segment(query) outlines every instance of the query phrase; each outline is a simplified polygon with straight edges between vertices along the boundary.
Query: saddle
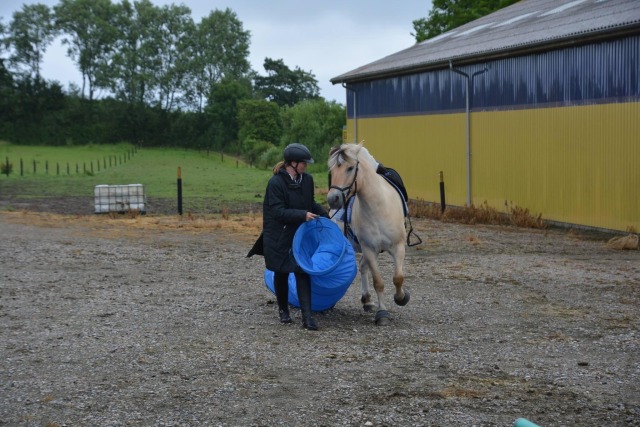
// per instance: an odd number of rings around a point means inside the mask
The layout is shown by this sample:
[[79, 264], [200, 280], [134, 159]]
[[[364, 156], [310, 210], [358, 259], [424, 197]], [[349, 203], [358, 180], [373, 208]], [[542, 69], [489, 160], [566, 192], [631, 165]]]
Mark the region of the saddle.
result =
[[391, 168], [383, 166], [380, 162], [376, 171], [378, 174], [383, 176], [387, 181], [391, 183], [402, 196], [403, 200], [406, 204], [409, 200], [407, 192], [401, 177], [399, 173], [395, 170]]
[[[407, 234], [407, 246], [414, 246], [423, 243], [421, 239], [414, 231], [410, 219], [408, 205], [408, 195], [400, 174], [392, 168], [386, 167], [379, 163], [376, 172], [388, 181], [387, 182], [395, 188], [403, 202], [404, 215], [408, 222], [409, 226], [409, 230]], [[351, 211], [355, 197], [351, 196], [347, 201], [345, 207], [339, 209], [335, 214], [337, 218], [345, 223], [344, 228], [345, 235], [352, 243], [359, 244], [358, 238], [349, 225], [351, 222]], [[411, 242], [411, 235], [416, 237], [418, 241], [414, 243]]]
[[[404, 214], [407, 221], [409, 230], [408, 230], [406, 242], [409, 247], [421, 244], [422, 240], [413, 229], [409, 213], [408, 202], [409, 201], [407, 192], [401, 177], [398, 172], [391, 168], [385, 167], [380, 162], [376, 172], [381, 175], [397, 190], [403, 201]], [[418, 241], [411, 243], [411, 236], [415, 237]]]

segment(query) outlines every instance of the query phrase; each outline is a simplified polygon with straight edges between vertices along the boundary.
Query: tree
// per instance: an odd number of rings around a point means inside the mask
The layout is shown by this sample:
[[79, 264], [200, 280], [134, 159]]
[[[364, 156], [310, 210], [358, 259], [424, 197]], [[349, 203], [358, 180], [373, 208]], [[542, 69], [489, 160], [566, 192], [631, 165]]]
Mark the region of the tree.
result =
[[61, 41], [68, 46], [68, 56], [77, 63], [83, 79], [82, 95], [85, 96], [85, 89], [88, 85], [89, 100], [93, 100], [95, 90], [100, 87], [109, 88], [110, 65], [114, 45], [117, 37], [115, 21], [117, 10], [110, 0], [60, 0], [59, 4], [54, 7], [57, 27], [67, 34]]
[[431, 38], [491, 13], [495, 11], [515, 3], [520, 0], [432, 0], [433, 7], [428, 18], [423, 18], [413, 21], [413, 25], [415, 33], [410, 34], [415, 37], [417, 43]]
[[117, 99], [122, 100], [131, 105], [142, 104], [149, 100], [149, 90], [153, 85], [153, 70], [157, 65], [156, 53], [157, 47], [155, 40], [159, 10], [148, 0], [137, 1], [132, 4], [128, 0], [124, 0], [121, 4], [117, 5], [114, 23], [116, 27], [116, 36], [112, 58], [112, 65], [109, 71], [109, 80], [111, 88]]
[[126, 0], [116, 6], [117, 12], [115, 22], [117, 34], [109, 77], [110, 87], [116, 97], [130, 104], [157, 106], [167, 113], [182, 102], [178, 97], [187, 74], [189, 61], [187, 49], [188, 41], [193, 37], [195, 28], [187, 6], [172, 6], [156, 7], [150, 0], [140, 0], [133, 3]]
[[8, 133], [6, 129], [7, 127], [11, 127], [16, 120], [13, 116], [14, 108], [13, 98], [15, 95], [13, 77], [5, 65], [4, 53], [8, 44], [8, 36], [4, 34], [6, 30], [4, 25], [0, 19], [0, 135], [5, 135]]
[[334, 101], [328, 102], [323, 99], [303, 101], [292, 107], [286, 107], [281, 110], [282, 134], [281, 143], [285, 145], [295, 142], [304, 143], [314, 154], [314, 158], [319, 163], [326, 162], [330, 146], [339, 145], [342, 141], [342, 131], [346, 123], [346, 116], [344, 107]]
[[8, 72], [5, 63], [6, 59], [4, 56], [5, 52], [6, 52], [10, 42], [9, 37], [7, 33], [7, 29], [5, 25], [2, 21], [2, 17], [0, 17], [0, 73], [4, 73]]
[[172, 5], [163, 7], [160, 17], [160, 25], [157, 43], [158, 43], [159, 68], [157, 72], [157, 91], [158, 105], [167, 112], [186, 104], [183, 98], [185, 94], [184, 88], [189, 73], [189, 50], [190, 42], [195, 36], [196, 27], [191, 17], [191, 12], [189, 8], [183, 5], [178, 6]]
[[275, 60], [265, 57], [264, 66], [268, 76], [262, 76], [256, 75], [254, 78], [255, 89], [259, 93], [267, 100], [275, 102], [281, 106], [292, 106], [303, 100], [314, 99], [319, 98], [320, 91], [315, 77], [311, 72], [307, 72], [297, 67], [293, 70], [284, 64], [283, 59]]
[[41, 72], [40, 67], [46, 50], [56, 37], [57, 31], [54, 24], [53, 15], [49, 7], [43, 4], [34, 4], [30, 5], [23, 5], [22, 10], [14, 13], [13, 18], [9, 26], [9, 32], [7, 40], [13, 48], [13, 53], [10, 58], [10, 63], [24, 75], [36, 80], [41, 80]]
[[238, 103], [239, 138], [242, 144], [249, 139], [265, 141], [275, 144], [279, 142], [281, 134], [281, 127], [279, 113], [279, 108], [276, 104], [263, 100], [243, 100]]
[[240, 101], [250, 99], [252, 94], [251, 82], [247, 80], [238, 80], [230, 78], [223, 78], [222, 81], [213, 86], [205, 112], [210, 119], [211, 126], [209, 131], [212, 144], [212, 148], [229, 152], [234, 150], [233, 145], [238, 139], [239, 126], [238, 119], [239, 105]]
[[190, 67], [193, 82], [191, 88], [194, 104], [200, 112], [212, 87], [226, 77], [239, 79], [245, 76], [250, 70], [250, 64], [247, 58], [249, 54], [250, 32], [243, 30], [242, 22], [238, 20], [237, 15], [228, 8], [224, 11], [216, 10], [206, 17], [202, 19], [197, 29], [191, 54], [193, 58]]

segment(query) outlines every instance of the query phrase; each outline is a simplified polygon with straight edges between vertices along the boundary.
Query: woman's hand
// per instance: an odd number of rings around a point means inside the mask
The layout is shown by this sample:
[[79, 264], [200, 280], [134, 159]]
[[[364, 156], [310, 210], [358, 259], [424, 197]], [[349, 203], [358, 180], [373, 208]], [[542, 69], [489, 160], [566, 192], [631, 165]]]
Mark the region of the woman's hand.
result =
[[318, 215], [315, 214], [311, 212], [307, 212], [306, 215], [306, 219], [304, 220], [309, 221], [315, 219]]

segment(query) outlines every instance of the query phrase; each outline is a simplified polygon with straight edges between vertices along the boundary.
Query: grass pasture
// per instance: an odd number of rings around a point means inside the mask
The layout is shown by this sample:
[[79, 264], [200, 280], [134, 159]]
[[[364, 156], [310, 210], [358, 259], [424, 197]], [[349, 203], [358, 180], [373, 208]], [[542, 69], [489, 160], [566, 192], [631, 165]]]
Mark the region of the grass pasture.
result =
[[[208, 200], [212, 203], [233, 203], [260, 202], [271, 171], [256, 169], [237, 159], [218, 153], [166, 148], [146, 148], [135, 150], [128, 144], [82, 146], [75, 147], [23, 146], [0, 143], [0, 163], [6, 163], [7, 157], [13, 168], [12, 173], [0, 176], [0, 198], [9, 195], [20, 198], [65, 197], [93, 197], [95, 185], [144, 184], [147, 197], [163, 199], [177, 199], [177, 168], [181, 168], [183, 199]], [[23, 174], [20, 173], [19, 159], [23, 160]], [[32, 173], [34, 160], [36, 164], [36, 174]], [[71, 172], [67, 175], [67, 162]], [[48, 162], [48, 174], [44, 169]]]
[[[273, 172], [254, 168], [235, 158], [219, 153], [169, 148], [146, 148], [134, 150], [130, 144], [72, 146], [59, 147], [11, 145], [0, 141], [0, 164], [6, 163], [7, 157], [13, 165], [13, 172], [8, 176], [0, 174], [0, 210], [15, 210], [16, 200], [33, 199], [36, 205], [43, 197], [49, 200], [82, 197], [92, 200], [95, 185], [144, 184], [146, 197], [154, 202], [153, 212], [161, 213], [176, 212], [177, 200], [177, 170], [181, 168], [183, 201], [183, 212], [188, 213], [204, 213], [225, 211], [229, 208], [236, 211], [247, 210], [253, 212], [262, 201], [266, 184]], [[410, 216], [416, 218], [430, 218], [445, 222], [457, 222], [469, 224], [488, 224], [535, 228], [547, 228], [541, 213], [532, 213], [517, 206], [505, 206], [505, 210], [500, 212], [485, 205], [466, 207], [447, 206], [446, 211], [441, 213], [439, 203], [411, 200], [409, 204]], [[326, 205], [327, 182], [325, 165], [316, 164], [309, 168], [316, 182], [316, 201]], [[23, 175], [20, 175], [19, 160], [23, 159]], [[54, 212], [70, 212], [65, 209], [42, 210]], [[45, 171], [45, 163], [49, 163], [49, 172]], [[32, 167], [34, 160], [36, 164], [35, 175]], [[70, 174], [65, 168], [70, 163]], [[56, 164], [61, 164], [58, 175]]]

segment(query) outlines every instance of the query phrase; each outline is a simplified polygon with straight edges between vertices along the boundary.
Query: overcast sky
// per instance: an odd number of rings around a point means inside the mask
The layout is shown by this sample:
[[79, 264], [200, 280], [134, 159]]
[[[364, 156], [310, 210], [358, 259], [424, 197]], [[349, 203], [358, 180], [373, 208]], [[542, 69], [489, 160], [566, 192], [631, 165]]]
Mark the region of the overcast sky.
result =
[[[155, 5], [183, 4], [191, 9], [193, 19], [197, 23], [215, 9], [223, 10], [229, 8], [234, 11], [246, 30], [251, 32], [250, 61], [253, 69], [264, 76], [264, 58], [282, 59], [291, 70], [297, 66], [313, 73], [318, 81], [322, 97], [345, 104], [345, 90], [340, 85], [332, 86], [330, 79], [353, 69], [409, 47], [416, 42], [411, 35], [413, 31], [413, 20], [426, 17], [432, 6], [430, 0], [402, 0], [398, 1], [378, 0], [161, 0], [151, 0]], [[81, 84], [80, 74], [73, 63], [66, 55], [66, 49], [57, 41], [49, 47], [43, 66], [43, 78], [50, 80], [56, 80], [65, 86], [71, 81]], [[9, 23], [14, 12], [20, 10], [24, 4], [41, 3], [53, 7], [59, 0], [0, 0], [0, 16], [5, 25]]]

